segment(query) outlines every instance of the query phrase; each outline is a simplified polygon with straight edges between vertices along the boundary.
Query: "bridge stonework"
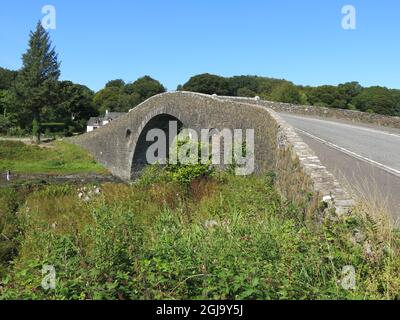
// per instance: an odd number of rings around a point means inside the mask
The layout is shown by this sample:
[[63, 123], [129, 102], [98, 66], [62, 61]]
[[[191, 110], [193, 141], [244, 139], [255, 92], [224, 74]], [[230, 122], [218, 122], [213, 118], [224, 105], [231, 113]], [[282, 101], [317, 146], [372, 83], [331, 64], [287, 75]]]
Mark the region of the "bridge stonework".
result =
[[154, 96], [133, 109], [126, 115], [94, 131], [72, 138], [71, 141], [87, 150], [114, 175], [124, 180], [130, 180], [135, 177], [144, 165], [143, 158], [146, 132], [153, 128], [165, 128], [165, 124], [170, 120], [176, 120], [185, 127], [194, 129], [198, 131], [202, 129], [254, 129], [255, 161], [255, 174], [262, 174], [272, 170], [276, 176], [276, 187], [284, 198], [302, 208], [305, 216], [310, 216], [332, 209], [341, 214], [349, 212], [354, 204], [348, 193], [326, 169], [310, 148], [300, 139], [293, 128], [279, 117], [272, 109], [245, 101], [224, 99], [219, 97], [187, 92], [175, 92]]

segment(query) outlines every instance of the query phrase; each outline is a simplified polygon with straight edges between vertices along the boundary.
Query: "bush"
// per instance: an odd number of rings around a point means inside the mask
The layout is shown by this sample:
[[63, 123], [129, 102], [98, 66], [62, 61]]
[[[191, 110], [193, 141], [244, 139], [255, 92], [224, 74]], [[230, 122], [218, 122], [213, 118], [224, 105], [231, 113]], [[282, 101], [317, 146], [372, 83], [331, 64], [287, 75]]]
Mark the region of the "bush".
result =
[[[190, 184], [190, 182], [197, 178], [202, 177], [210, 176], [214, 173], [214, 169], [211, 163], [211, 159], [210, 157], [207, 163], [202, 163], [201, 153], [202, 145], [196, 142], [190, 141], [189, 137], [186, 139], [181, 136], [177, 142], [177, 146], [176, 150], [171, 150], [171, 154], [175, 155], [174, 157], [178, 160], [177, 163], [173, 163], [169, 162], [166, 167], [166, 171], [170, 176], [171, 180], [186, 186]], [[180, 161], [182, 153], [186, 151], [186, 150], [190, 150], [191, 154], [187, 154], [183, 155], [188, 158], [188, 163], [181, 163]], [[196, 151], [193, 153], [192, 151]]]
[[7, 134], [8, 136], [17, 137], [23, 137], [27, 135], [27, 132], [23, 129], [19, 127], [12, 127], [7, 130]]

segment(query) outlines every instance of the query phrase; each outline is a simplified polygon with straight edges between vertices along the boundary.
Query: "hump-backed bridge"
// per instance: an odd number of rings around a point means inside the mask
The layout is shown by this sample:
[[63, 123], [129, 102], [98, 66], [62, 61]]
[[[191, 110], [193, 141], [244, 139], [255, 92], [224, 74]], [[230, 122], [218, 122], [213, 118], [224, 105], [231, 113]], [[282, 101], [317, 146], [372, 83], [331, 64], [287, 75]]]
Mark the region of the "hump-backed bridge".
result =
[[255, 174], [261, 174], [272, 170], [276, 176], [276, 185], [283, 197], [303, 208], [305, 214], [311, 214], [322, 207], [333, 207], [340, 212], [348, 211], [353, 203], [347, 192], [342, 188], [332, 174], [328, 172], [310, 148], [301, 140], [292, 127], [285, 122], [271, 109], [267, 107], [221, 97], [187, 92], [163, 93], [153, 97], [131, 110], [127, 115], [123, 116], [103, 127], [72, 139], [73, 143], [82, 146], [92, 154], [96, 160], [108, 168], [113, 175], [125, 180], [129, 180], [136, 176], [146, 163], [146, 151], [149, 144], [146, 140], [147, 133], [152, 129], [161, 129], [167, 133], [168, 124], [170, 120], [178, 122], [181, 126], [193, 129], [199, 132], [203, 129], [217, 130], [230, 129], [254, 129], [254, 142]]

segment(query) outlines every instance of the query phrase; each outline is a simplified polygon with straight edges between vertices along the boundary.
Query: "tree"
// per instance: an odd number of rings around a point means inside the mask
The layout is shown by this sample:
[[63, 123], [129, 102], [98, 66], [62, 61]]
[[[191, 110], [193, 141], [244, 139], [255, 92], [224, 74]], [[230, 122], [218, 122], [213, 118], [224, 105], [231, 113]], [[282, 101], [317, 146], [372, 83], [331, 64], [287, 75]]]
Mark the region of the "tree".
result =
[[14, 71], [3, 68], [0, 67], [0, 90], [7, 90], [11, 89], [16, 78], [18, 74], [18, 72], [16, 71]]
[[203, 74], [192, 77], [189, 81], [182, 86], [182, 90], [187, 91], [197, 92], [207, 94], [228, 95], [230, 94], [229, 83], [225, 78], [218, 76], [210, 74]]
[[87, 120], [91, 117], [98, 115], [98, 113], [94, 106], [93, 100], [94, 92], [85, 86], [74, 83], [70, 81], [62, 81], [57, 83], [57, 86], [55, 100], [57, 102], [55, 106], [49, 109], [45, 108], [42, 114], [45, 120], [51, 122], [62, 122], [67, 127], [71, 127], [77, 131], [81, 131], [85, 128]]
[[198, 92], [208, 94], [212, 94], [234, 96], [242, 96], [253, 97], [257, 95], [266, 99], [270, 99], [272, 91], [281, 85], [286, 84], [292, 84], [285, 80], [254, 76], [235, 76], [226, 78], [210, 74], [201, 74], [193, 77], [186, 83], [182, 86], [178, 86], [177, 90], [180, 91], [182, 90], [187, 91]]
[[237, 96], [242, 97], [255, 97], [257, 94], [253, 91], [247, 87], [242, 87], [244, 88], [239, 88], [236, 93]]
[[260, 78], [255, 76], [236, 76], [232, 77], [227, 79], [227, 80], [229, 84], [229, 94], [235, 96], [248, 96], [252, 97], [256, 96], [259, 91]]
[[115, 112], [122, 111], [124, 107], [121, 102], [121, 96], [123, 93], [123, 89], [116, 87], [106, 87], [95, 94], [93, 101], [96, 107], [100, 114], [105, 114], [106, 110]]
[[280, 102], [296, 104], [300, 104], [302, 98], [299, 90], [294, 84], [288, 83], [284, 83], [275, 88], [272, 92], [271, 95], [272, 100]]
[[17, 122], [17, 120], [15, 114], [12, 109], [13, 104], [12, 103], [12, 97], [10, 91], [6, 90], [0, 90], [0, 132], [3, 133], [7, 133], [9, 129], [16, 126]]
[[138, 94], [140, 98], [140, 103], [155, 95], [160, 94], [166, 92], [165, 87], [158, 81], [154, 79], [149, 76], [145, 76], [138, 79], [134, 82], [125, 86], [125, 93], [130, 94], [128, 95], [134, 94]]
[[339, 84], [338, 89], [338, 91], [341, 97], [342, 98], [340, 99], [345, 101], [345, 108], [347, 108], [351, 109], [352, 107], [352, 100], [358, 95], [362, 92], [363, 87], [357, 82], [348, 82], [343, 84]]
[[112, 87], [122, 88], [125, 87], [125, 82], [121, 79], [115, 79], [117, 80], [112, 80], [108, 82], [107, 83], [105, 87], [107, 88]]
[[[19, 72], [15, 82], [15, 102], [22, 112], [21, 121], [26, 127], [32, 126], [33, 123], [37, 123], [37, 127], [40, 127], [41, 116], [43, 108], [51, 108], [55, 105], [52, 100], [52, 93], [56, 88], [58, 79], [60, 75], [58, 56], [52, 46], [49, 34], [42, 26], [39, 21], [34, 32], [30, 32], [29, 46], [27, 51], [22, 57], [23, 64], [22, 68]], [[35, 137], [38, 144], [40, 141], [40, 129]]]
[[328, 85], [324, 85], [324, 86], [315, 87], [308, 90], [307, 94], [307, 98], [309, 102], [313, 105], [315, 105], [327, 107], [335, 107], [338, 102], [336, 102], [340, 100], [340, 95], [337, 87]]
[[126, 84], [120, 79], [110, 81], [107, 83], [105, 88], [96, 93], [94, 97], [94, 103], [100, 114], [104, 114], [106, 110], [117, 112], [127, 112], [139, 104], [152, 96], [162, 93], [166, 91], [165, 87], [158, 81], [148, 76], [144, 76], [132, 83]]
[[9, 110], [8, 109], [11, 104], [10, 101], [10, 92], [7, 90], [0, 90], [0, 115], [6, 116]]
[[400, 115], [400, 110], [396, 100], [396, 98], [390, 90], [384, 87], [374, 86], [375, 87], [366, 88], [362, 90], [362, 92], [353, 99], [353, 103], [359, 110], [371, 112], [388, 115]]

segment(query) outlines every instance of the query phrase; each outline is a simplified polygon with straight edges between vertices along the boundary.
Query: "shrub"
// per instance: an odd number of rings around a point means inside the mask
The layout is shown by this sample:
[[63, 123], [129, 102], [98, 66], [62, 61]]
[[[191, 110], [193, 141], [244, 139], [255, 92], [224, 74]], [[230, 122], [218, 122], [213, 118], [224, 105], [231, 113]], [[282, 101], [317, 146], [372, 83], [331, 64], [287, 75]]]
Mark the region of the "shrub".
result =
[[[195, 179], [201, 177], [212, 176], [214, 169], [211, 164], [211, 157], [207, 163], [202, 163], [201, 150], [203, 146], [197, 142], [193, 142], [188, 137], [187, 139], [179, 140], [176, 145], [176, 150], [173, 149], [170, 153], [174, 155], [175, 159], [178, 159], [177, 163], [173, 163], [169, 162], [165, 168], [171, 179], [171, 180], [181, 184], [187, 186]], [[179, 160], [181, 159], [180, 154], [184, 153], [187, 150], [192, 151], [194, 150], [198, 152], [183, 155], [188, 158], [188, 163], [183, 163]]]

